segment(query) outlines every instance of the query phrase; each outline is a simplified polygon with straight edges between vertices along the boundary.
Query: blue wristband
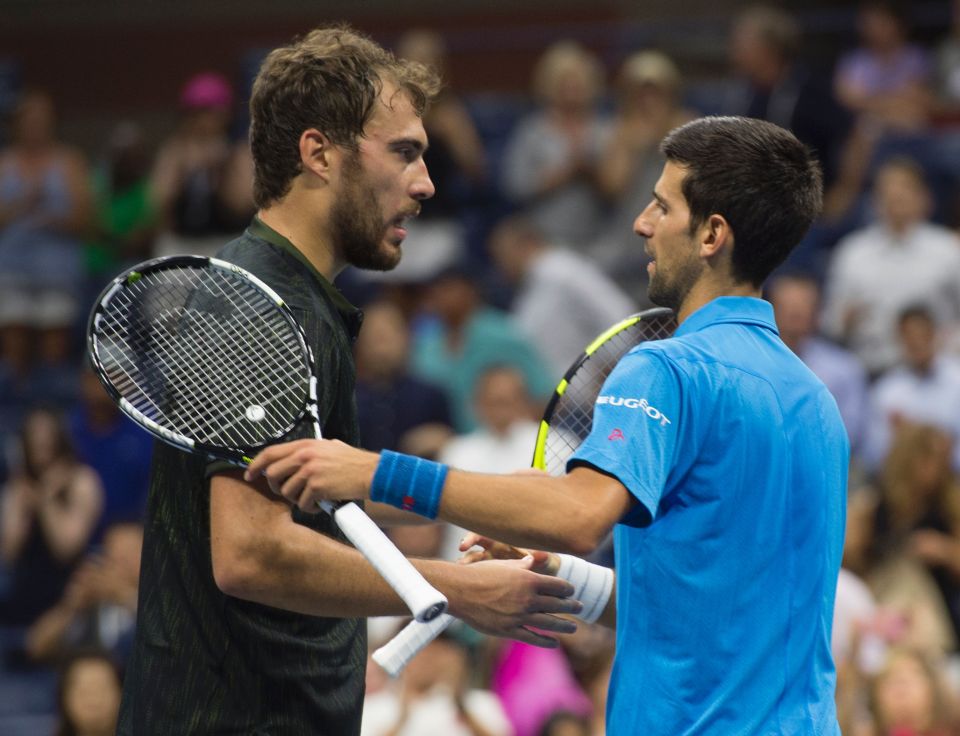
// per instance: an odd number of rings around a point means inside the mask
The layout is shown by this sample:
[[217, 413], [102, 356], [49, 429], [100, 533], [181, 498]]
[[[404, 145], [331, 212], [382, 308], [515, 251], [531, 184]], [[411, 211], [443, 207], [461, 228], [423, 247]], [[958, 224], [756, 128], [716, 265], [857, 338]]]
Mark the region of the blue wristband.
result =
[[370, 487], [370, 500], [380, 502], [433, 519], [437, 516], [443, 487], [448, 470], [447, 465], [388, 450], [383, 450]]

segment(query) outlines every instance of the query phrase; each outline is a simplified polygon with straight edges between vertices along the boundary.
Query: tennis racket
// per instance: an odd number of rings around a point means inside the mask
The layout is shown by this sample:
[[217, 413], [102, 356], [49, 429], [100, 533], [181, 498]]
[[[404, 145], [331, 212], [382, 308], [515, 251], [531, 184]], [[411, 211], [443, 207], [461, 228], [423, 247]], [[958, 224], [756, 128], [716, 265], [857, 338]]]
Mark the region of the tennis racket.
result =
[[[261, 448], [282, 440], [307, 415], [318, 439], [321, 435], [316, 396], [315, 362], [300, 325], [278, 294], [254, 275], [226, 261], [198, 256], [176, 256], [146, 261], [114, 279], [102, 293], [92, 311], [88, 327], [88, 350], [101, 382], [125, 414], [161, 440], [184, 450], [244, 467]], [[446, 598], [432, 587], [356, 503], [333, 504], [325, 501], [319, 505], [334, 518], [341, 530], [402, 598], [418, 621], [431, 621], [446, 609]]]
[[[675, 316], [670, 309], [654, 308], [631, 316], [612, 326], [593, 341], [573, 363], [559, 383], [547, 405], [539, 429], [531, 466], [557, 476], [566, 473], [566, 462], [587, 437], [592, 429], [594, 406], [605, 380], [619, 361], [629, 350], [643, 342], [670, 337], [676, 328]], [[372, 655], [375, 662], [395, 678], [414, 656], [454, 621], [454, 617], [445, 614], [428, 623], [412, 622]], [[525, 556], [522, 551], [516, 550], [516, 557]]]

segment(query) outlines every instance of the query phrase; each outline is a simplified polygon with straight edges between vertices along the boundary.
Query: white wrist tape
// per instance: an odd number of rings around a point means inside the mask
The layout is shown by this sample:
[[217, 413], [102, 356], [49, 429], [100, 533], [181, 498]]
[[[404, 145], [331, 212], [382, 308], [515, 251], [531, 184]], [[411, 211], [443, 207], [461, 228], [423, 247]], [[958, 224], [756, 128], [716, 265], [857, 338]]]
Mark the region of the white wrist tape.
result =
[[603, 612], [612, 593], [614, 585], [614, 572], [609, 568], [590, 563], [580, 558], [565, 554], [557, 554], [560, 562], [556, 576], [565, 579], [574, 586], [573, 598], [583, 603], [583, 610], [577, 617], [588, 623], [594, 623]]

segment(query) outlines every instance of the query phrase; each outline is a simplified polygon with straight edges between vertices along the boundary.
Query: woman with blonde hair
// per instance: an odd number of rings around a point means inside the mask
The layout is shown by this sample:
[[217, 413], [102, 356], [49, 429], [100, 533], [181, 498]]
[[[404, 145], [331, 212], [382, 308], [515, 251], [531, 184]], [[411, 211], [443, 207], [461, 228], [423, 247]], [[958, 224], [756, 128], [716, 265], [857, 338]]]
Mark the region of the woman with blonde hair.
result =
[[953, 726], [954, 718], [954, 705], [944, 684], [938, 665], [925, 654], [909, 648], [898, 648], [890, 652], [883, 667], [873, 679], [870, 687], [869, 700], [874, 722], [873, 736], [950, 736], [956, 732]]
[[575, 41], [561, 41], [549, 47], [539, 60], [533, 72], [532, 89], [540, 108], [519, 121], [511, 136], [505, 153], [503, 185], [507, 195], [540, 227], [550, 241], [583, 248], [594, 237], [601, 213], [601, 202], [596, 182], [598, 160], [608, 132], [608, 124], [599, 111], [598, 103], [604, 91], [604, 70], [595, 55]]
[[929, 425], [900, 422], [879, 478], [879, 490], [872, 524], [866, 538], [872, 563], [866, 577], [881, 606], [900, 610], [907, 623], [906, 640], [928, 651], [952, 649], [960, 636], [960, 484], [951, 467], [952, 446], [950, 437], [940, 429]]

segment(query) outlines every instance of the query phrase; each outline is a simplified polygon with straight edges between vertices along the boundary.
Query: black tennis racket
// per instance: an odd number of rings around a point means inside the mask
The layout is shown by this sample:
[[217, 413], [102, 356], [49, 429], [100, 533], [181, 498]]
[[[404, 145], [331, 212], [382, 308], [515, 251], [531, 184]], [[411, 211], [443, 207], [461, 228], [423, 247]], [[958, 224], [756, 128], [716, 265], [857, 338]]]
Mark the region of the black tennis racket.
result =
[[[98, 375], [111, 396], [131, 419], [160, 439], [180, 449], [245, 467], [260, 449], [282, 440], [307, 415], [318, 439], [321, 435], [317, 408], [315, 364], [303, 332], [283, 300], [256, 276], [226, 261], [198, 256], [176, 256], [147, 261], [118, 276], [102, 293], [92, 311], [88, 327], [88, 349]], [[430, 621], [446, 610], [446, 598], [432, 587], [355, 503], [319, 505], [334, 518], [342, 531], [402, 598], [418, 621]]]
[[[622, 357], [634, 347], [646, 341], [670, 337], [676, 328], [676, 320], [672, 311], [665, 308], [654, 308], [631, 316], [615, 324], [595, 339], [573, 363], [559, 383], [547, 405], [539, 429], [533, 457], [532, 466], [557, 477], [566, 473], [566, 462], [592, 431], [594, 406], [605, 380]], [[428, 623], [412, 622], [386, 644], [374, 652], [373, 659], [392, 676], [397, 676], [411, 659], [454, 621], [454, 617], [445, 614]]]

